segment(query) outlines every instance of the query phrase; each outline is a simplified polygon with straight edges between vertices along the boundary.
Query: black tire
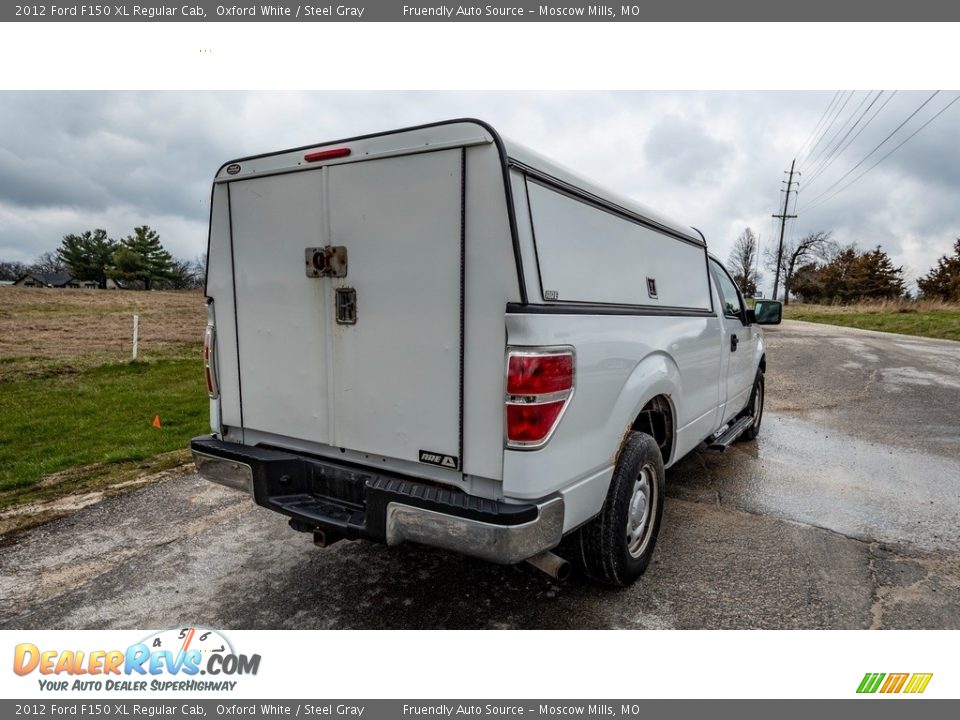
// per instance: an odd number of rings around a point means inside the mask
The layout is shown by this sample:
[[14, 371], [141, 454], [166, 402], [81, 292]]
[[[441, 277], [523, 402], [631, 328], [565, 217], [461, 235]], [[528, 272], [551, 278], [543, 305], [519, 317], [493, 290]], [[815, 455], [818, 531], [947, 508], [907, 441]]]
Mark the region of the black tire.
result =
[[752, 425], [740, 435], [740, 440], [749, 441], [755, 439], [759, 434], [763, 416], [765, 396], [764, 373], [760, 370], [758, 370], [751, 395], [750, 402], [743, 413], [753, 417], [754, 421]]
[[[663, 459], [656, 440], [645, 433], [631, 432], [624, 441], [601, 514], [577, 531], [578, 563], [586, 574], [594, 580], [610, 585], [627, 586], [641, 576], [647, 567], [653, 554], [662, 516], [664, 489], [664, 474]], [[642, 529], [634, 532], [632, 543], [627, 537], [632, 525], [637, 527], [636, 514], [631, 517], [631, 503], [636, 486], [644, 487], [644, 483], [649, 489]]]

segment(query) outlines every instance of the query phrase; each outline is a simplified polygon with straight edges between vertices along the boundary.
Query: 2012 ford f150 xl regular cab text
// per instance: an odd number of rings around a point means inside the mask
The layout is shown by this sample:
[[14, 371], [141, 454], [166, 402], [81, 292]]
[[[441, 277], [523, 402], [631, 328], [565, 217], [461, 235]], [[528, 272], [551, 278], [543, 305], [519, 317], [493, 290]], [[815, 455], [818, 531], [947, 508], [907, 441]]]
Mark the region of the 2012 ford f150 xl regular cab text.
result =
[[780, 303], [762, 300], [749, 310], [727, 271], [708, 253], [703, 235], [585, 180], [554, 162], [502, 138], [483, 121], [456, 120], [236, 160], [220, 168], [213, 183], [206, 285], [208, 317], [204, 353], [213, 434], [192, 440], [198, 471], [210, 480], [250, 493], [258, 504], [289, 516], [292, 528], [311, 533], [320, 546], [343, 539], [422, 543], [501, 563], [530, 562], [559, 577], [568, 567], [556, 548], [602, 583], [629, 584], [645, 570], [653, 551], [662, 515], [665, 469], [703, 442], [718, 449], [759, 432], [763, 409], [765, 356], [759, 324], [780, 322]]

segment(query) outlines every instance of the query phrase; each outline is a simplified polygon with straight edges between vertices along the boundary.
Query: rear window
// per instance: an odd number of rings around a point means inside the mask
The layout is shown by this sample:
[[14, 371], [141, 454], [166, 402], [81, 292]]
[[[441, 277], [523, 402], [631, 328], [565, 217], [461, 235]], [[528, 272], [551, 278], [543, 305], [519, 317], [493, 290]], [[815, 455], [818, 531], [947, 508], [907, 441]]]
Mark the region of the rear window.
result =
[[536, 182], [528, 179], [527, 186], [541, 282], [545, 300], [707, 310], [711, 309], [706, 252], [704, 247], [678, 239]]

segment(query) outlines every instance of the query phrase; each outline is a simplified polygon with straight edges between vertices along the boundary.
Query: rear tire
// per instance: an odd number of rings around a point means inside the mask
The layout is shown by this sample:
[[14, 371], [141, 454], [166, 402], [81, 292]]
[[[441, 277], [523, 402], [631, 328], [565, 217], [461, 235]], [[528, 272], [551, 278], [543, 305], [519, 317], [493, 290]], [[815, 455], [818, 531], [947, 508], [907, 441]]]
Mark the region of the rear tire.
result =
[[664, 470], [661, 452], [655, 439], [645, 433], [631, 432], [624, 441], [601, 514], [578, 531], [577, 544], [579, 564], [589, 577], [605, 584], [627, 586], [641, 576], [647, 567], [653, 554], [662, 516], [664, 489]]
[[758, 435], [760, 431], [763, 416], [765, 395], [764, 374], [762, 371], [758, 370], [751, 396], [750, 401], [745, 411], [745, 414], [752, 416], [754, 420], [753, 424], [741, 434], [740, 439], [747, 441], [755, 439]]

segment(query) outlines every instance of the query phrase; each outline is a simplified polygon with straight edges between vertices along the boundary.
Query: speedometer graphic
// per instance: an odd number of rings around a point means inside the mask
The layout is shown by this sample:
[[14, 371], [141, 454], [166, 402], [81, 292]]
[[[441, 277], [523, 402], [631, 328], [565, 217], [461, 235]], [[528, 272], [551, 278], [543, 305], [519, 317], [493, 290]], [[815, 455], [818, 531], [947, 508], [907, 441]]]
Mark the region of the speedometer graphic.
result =
[[199, 626], [177, 627], [160, 631], [145, 638], [142, 642], [148, 646], [152, 651], [166, 650], [176, 655], [193, 650], [199, 651], [205, 657], [213, 653], [225, 653], [234, 654], [232, 644], [222, 633], [216, 630]]

